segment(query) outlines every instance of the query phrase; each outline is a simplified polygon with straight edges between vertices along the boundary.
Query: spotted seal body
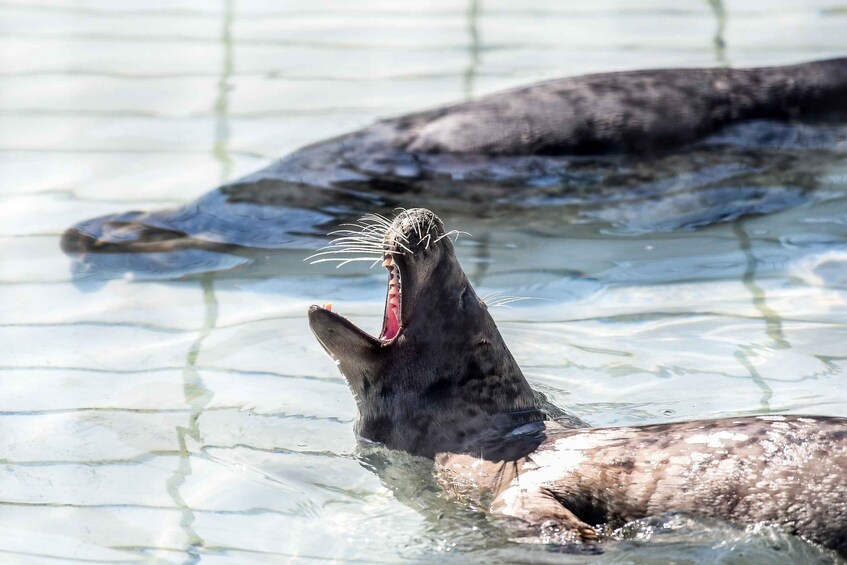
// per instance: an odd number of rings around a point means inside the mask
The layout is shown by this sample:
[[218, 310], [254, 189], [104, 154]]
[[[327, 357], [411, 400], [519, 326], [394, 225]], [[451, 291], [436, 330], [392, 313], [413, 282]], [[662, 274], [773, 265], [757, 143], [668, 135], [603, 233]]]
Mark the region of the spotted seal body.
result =
[[[335, 215], [448, 200], [451, 209], [492, 215], [509, 203], [531, 208], [535, 202], [547, 205], [569, 198], [570, 205], [627, 192], [665, 198], [672, 191], [702, 191], [702, 202], [686, 205], [701, 212], [683, 225], [702, 225], [748, 214], [763, 213], [795, 205], [813, 185], [818, 170], [840, 158], [847, 127], [843, 119], [807, 125], [822, 116], [847, 115], [847, 58], [776, 67], [741, 69], [664, 69], [598, 74], [553, 80], [486, 96], [476, 100], [383, 120], [363, 129], [302, 148], [259, 171], [229, 183], [184, 206], [174, 209], [114, 214], [81, 222], [64, 233], [62, 248], [70, 254], [179, 251], [190, 247], [210, 249], [303, 247], [304, 234], [328, 231], [322, 228]], [[674, 225], [669, 206], [661, 220]], [[741, 202], [727, 211], [726, 202]]]
[[744, 417], [621, 428], [583, 429], [546, 418], [482, 301], [477, 297], [458, 263], [452, 245], [437, 217], [427, 210], [413, 209], [402, 213], [392, 222], [376, 220], [351, 240], [357, 250], [374, 251], [391, 273], [381, 336], [374, 338], [331, 310], [313, 305], [309, 312], [310, 325], [319, 342], [336, 361], [355, 397], [358, 411], [356, 430], [358, 436], [393, 449], [434, 459], [439, 480], [445, 489], [487, 507], [493, 516], [515, 520], [531, 528], [558, 531], [562, 539], [595, 540], [597, 525], [617, 526], [636, 519], [667, 512], [683, 512], [745, 524], [767, 521], [847, 556], [847, 419], [815, 416], [774, 416]]
[[671, 69], [600, 74], [568, 79], [555, 80], [485, 97], [478, 100], [396, 120], [405, 130], [401, 138], [405, 147], [414, 153], [455, 153], [493, 155], [556, 154], [593, 154], [611, 152], [647, 152], [688, 143], [708, 135], [729, 124], [752, 119], [787, 119], [844, 110], [847, 93], [847, 60], [837, 59], [793, 66], [744, 69]]

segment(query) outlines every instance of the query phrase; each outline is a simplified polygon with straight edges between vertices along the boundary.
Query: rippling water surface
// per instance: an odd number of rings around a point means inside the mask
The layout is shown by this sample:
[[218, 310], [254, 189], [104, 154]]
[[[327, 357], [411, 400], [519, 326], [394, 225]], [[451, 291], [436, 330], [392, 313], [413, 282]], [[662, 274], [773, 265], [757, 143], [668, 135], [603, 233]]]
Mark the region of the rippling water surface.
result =
[[[825, 562], [832, 556], [762, 525], [751, 529], [664, 515], [627, 526], [601, 555], [562, 554], [543, 546], [511, 543], [508, 533], [440, 498], [414, 463], [401, 464], [382, 479], [358, 459], [351, 426], [355, 406], [343, 380], [308, 330], [304, 311], [310, 303], [330, 301], [364, 328], [378, 331], [386, 276], [381, 270], [306, 265], [307, 249], [217, 258], [198, 253], [177, 272], [163, 267], [153, 281], [126, 276], [120, 255], [89, 272], [73, 272], [57, 241], [68, 225], [99, 214], [180, 204], [300, 146], [396, 114], [553, 76], [645, 67], [787, 63], [847, 53], [847, 5], [838, 2], [598, 1], [578, 6], [540, 2], [329, 2], [243, 0], [144, 2], [23, 0], [0, 4], [0, 391], [0, 562], [32, 563], [74, 560], [99, 563], [410, 562], [740, 563]], [[562, 208], [560, 222], [463, 220], [450, 226], [473, 234], [458, 241], [458, 254], [479, 291], [537, 297], [495, 310], [501, 330], [530, 381], [562, 407], [594, 425], [626, 425], [773, 411], [847, 416], [847, 164], [835, 161], [817, 168], [814, 195], [782, 211], [693, 229], [653, 229], [663, 214], [657, 205]]]

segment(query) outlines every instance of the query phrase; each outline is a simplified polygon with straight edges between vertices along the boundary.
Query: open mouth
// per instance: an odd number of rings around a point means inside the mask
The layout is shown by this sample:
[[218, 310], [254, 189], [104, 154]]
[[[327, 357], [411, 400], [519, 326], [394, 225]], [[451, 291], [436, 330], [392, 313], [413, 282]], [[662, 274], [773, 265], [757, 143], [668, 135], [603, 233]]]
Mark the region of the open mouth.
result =
[[396, 263], [390, 254], [386, 254], [383, 264], [388, 270], [390, 274], [386, 299], [382, 331], [379, 337], [380, 340], [386, 343], [394, 340], [399, 334], [402, 328], [401, 322], [402, 296], [401, 278], [400, 271]]
[[[335, 323], [340, 323], [360, 337], [367, 337], [371, 344], [384, 346], [394, 343], [404, 330], [404, 316], [409, 316], [412, 310], [407, 303], [404, 313], [403, 284], [402, 270], [416, 268], [417, 260], [411, 259], [432, 253], [440, 240], [457, 231], [445, 233], [442, 224], [435, 214], [425, 209], [409, 209], [399, 214], [392, 220], [376, 214], [365, 215], [357, 223], [331, 233], [337, 238], [309, 258], [313, 263], [329, 261], [342, 265], [356, 261], [370, 262], [374, 266], [381, 262], [389, 273], [381, 330], [378, 337], [373, 337], [332, 311], [331, 304], [314, 308], [330, 312]], [[414, 285], [413, 277], [405, 282]], [[331, 338], [324, 336], [325, 342]]]
[[[382, 329], [377, 340], [383, 345], [387, 345], [393, 342], [400, 334], [403, 328], [402, 323], [402, 296], [401, 273], [398, 265], [392, 256], [391, 252], [385, 252], [382, 265], [389, 271], [389, 278], [382, 325]], [[336, 313], [332, 311], [332, 303], [322, 305], [322, 309], [331, 313], [340, 319], [344, 319], [346, 323], [360, 333], [367, 335], [364, 331]], [[369, 335], [369, 339], [375, 339]]]

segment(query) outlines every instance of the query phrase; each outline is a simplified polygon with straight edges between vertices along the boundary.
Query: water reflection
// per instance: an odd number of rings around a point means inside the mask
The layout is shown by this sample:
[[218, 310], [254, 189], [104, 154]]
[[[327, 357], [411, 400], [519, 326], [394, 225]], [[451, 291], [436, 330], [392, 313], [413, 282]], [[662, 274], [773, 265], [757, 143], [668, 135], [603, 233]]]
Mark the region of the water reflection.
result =
[[[543, 297], [494, 310], [506, 339], [534, 386], [592, 425], [634, 424], [752, 412], [763, 409], [843, 415], [847, 302], [845, 242], [847, 174], [836, 128], [747, 130], [759, 149], [750, 154], [719, 138], [682, 158], [651, 163], [578, 161], [570, 171], [542, 159], [529, 162], [515, 184], [464, 209], [437, 187], [396, 197], [390, 190], [360, 195], [351, 176], [343, 194], [291, 190], [301, 203], [258, 201], [262, 179], [233, 188], [239, 202], [202, 201], [220, 216], [192, 224], [191, 206], [161, 219], [189, 225], [209, 246], [140, 253], [90, 253], [69, 264], [56, 245], [68, 224], [121, 210], [179, 209], [212, 187], [243, 176], [298, 148], [366, 125], [377, 119], [555, 76], [660, 66], [783, 63], [844, 54], [843, 9], [712, 2], [677, 10], [652, 1], [623, 9], [608, 5], [506, 5], [487, 0], [451, 5], [335, 4], [319, 11], [309, 4], [225, 1], [213, 4], [179, 2], [148, 7], [95, 1], [73, 6], [22, 2], [1, 7], [4, 85], [0, 99], [0, 199], [0, 369], [6, 394], [0, 395], [2, 544], [6, 559], [161, 563], [337, 560], [344, 562], [584, 562], [587, 558], [516, 543], [468, 509], [451, 509], [435, 498], [432, 514], [413, 507], [425, 485], [403, 474], [383, 480], [358, 455], [352, 433], [353, 404], [345, 384], [308, 332], [303, 313], [310, 303], [331, 299], [358, 324], [377, 332], [384, 293], [384, 273], [357, 267], [340, 270], [303, 263], [334, 225], [367, 211], [422, 204], [434, 207], [448, 224], [474, 234], [458, 242], [459, 257], [479, 291]], [[811, 562], [828, 559], [809, 546], [771, 531], [661, 517], [633, 525], [592, 562], [745, 560]], [[476, 183], [476, 169], [445, 161], [434, 164]], [[718, 210], [722, 190], [741, 195], [737, 208]], [[562, 191], [562, 187], [609, 185], [607, 192]], [[655, 198], [661, 192], [677, 194], [676, 205]], [[375, 174], [388, 170], [384, 163], [366, 163]]]
[[723, 66], [728, 66], [729, 64], [726, 53], [726, 48], [725, 31], [727, 24], [727, 14], [722, 0], [708, 0], [709, 5], [713, 11], [716, 21], [716, 29], [713, 42], [717, 64]]

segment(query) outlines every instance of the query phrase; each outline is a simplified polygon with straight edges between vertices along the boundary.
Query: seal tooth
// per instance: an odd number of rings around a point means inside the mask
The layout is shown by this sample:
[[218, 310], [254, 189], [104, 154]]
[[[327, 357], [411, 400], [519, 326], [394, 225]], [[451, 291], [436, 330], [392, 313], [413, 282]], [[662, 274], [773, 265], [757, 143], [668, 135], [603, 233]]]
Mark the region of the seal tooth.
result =
[[[384, 316], [383, 329], [379, 339], [386, 341], [390, 341], [396, 337], [400, 328], [400, 315], [401, 303], [400, 299], [401, 291], [400, 274], [399, 269], [390, 252], [386, 251], [383, 261], [383, 266], [387, 268], [389, 272], [388, 290]], [[390, 239], [390, 235], [385, 236]]]

